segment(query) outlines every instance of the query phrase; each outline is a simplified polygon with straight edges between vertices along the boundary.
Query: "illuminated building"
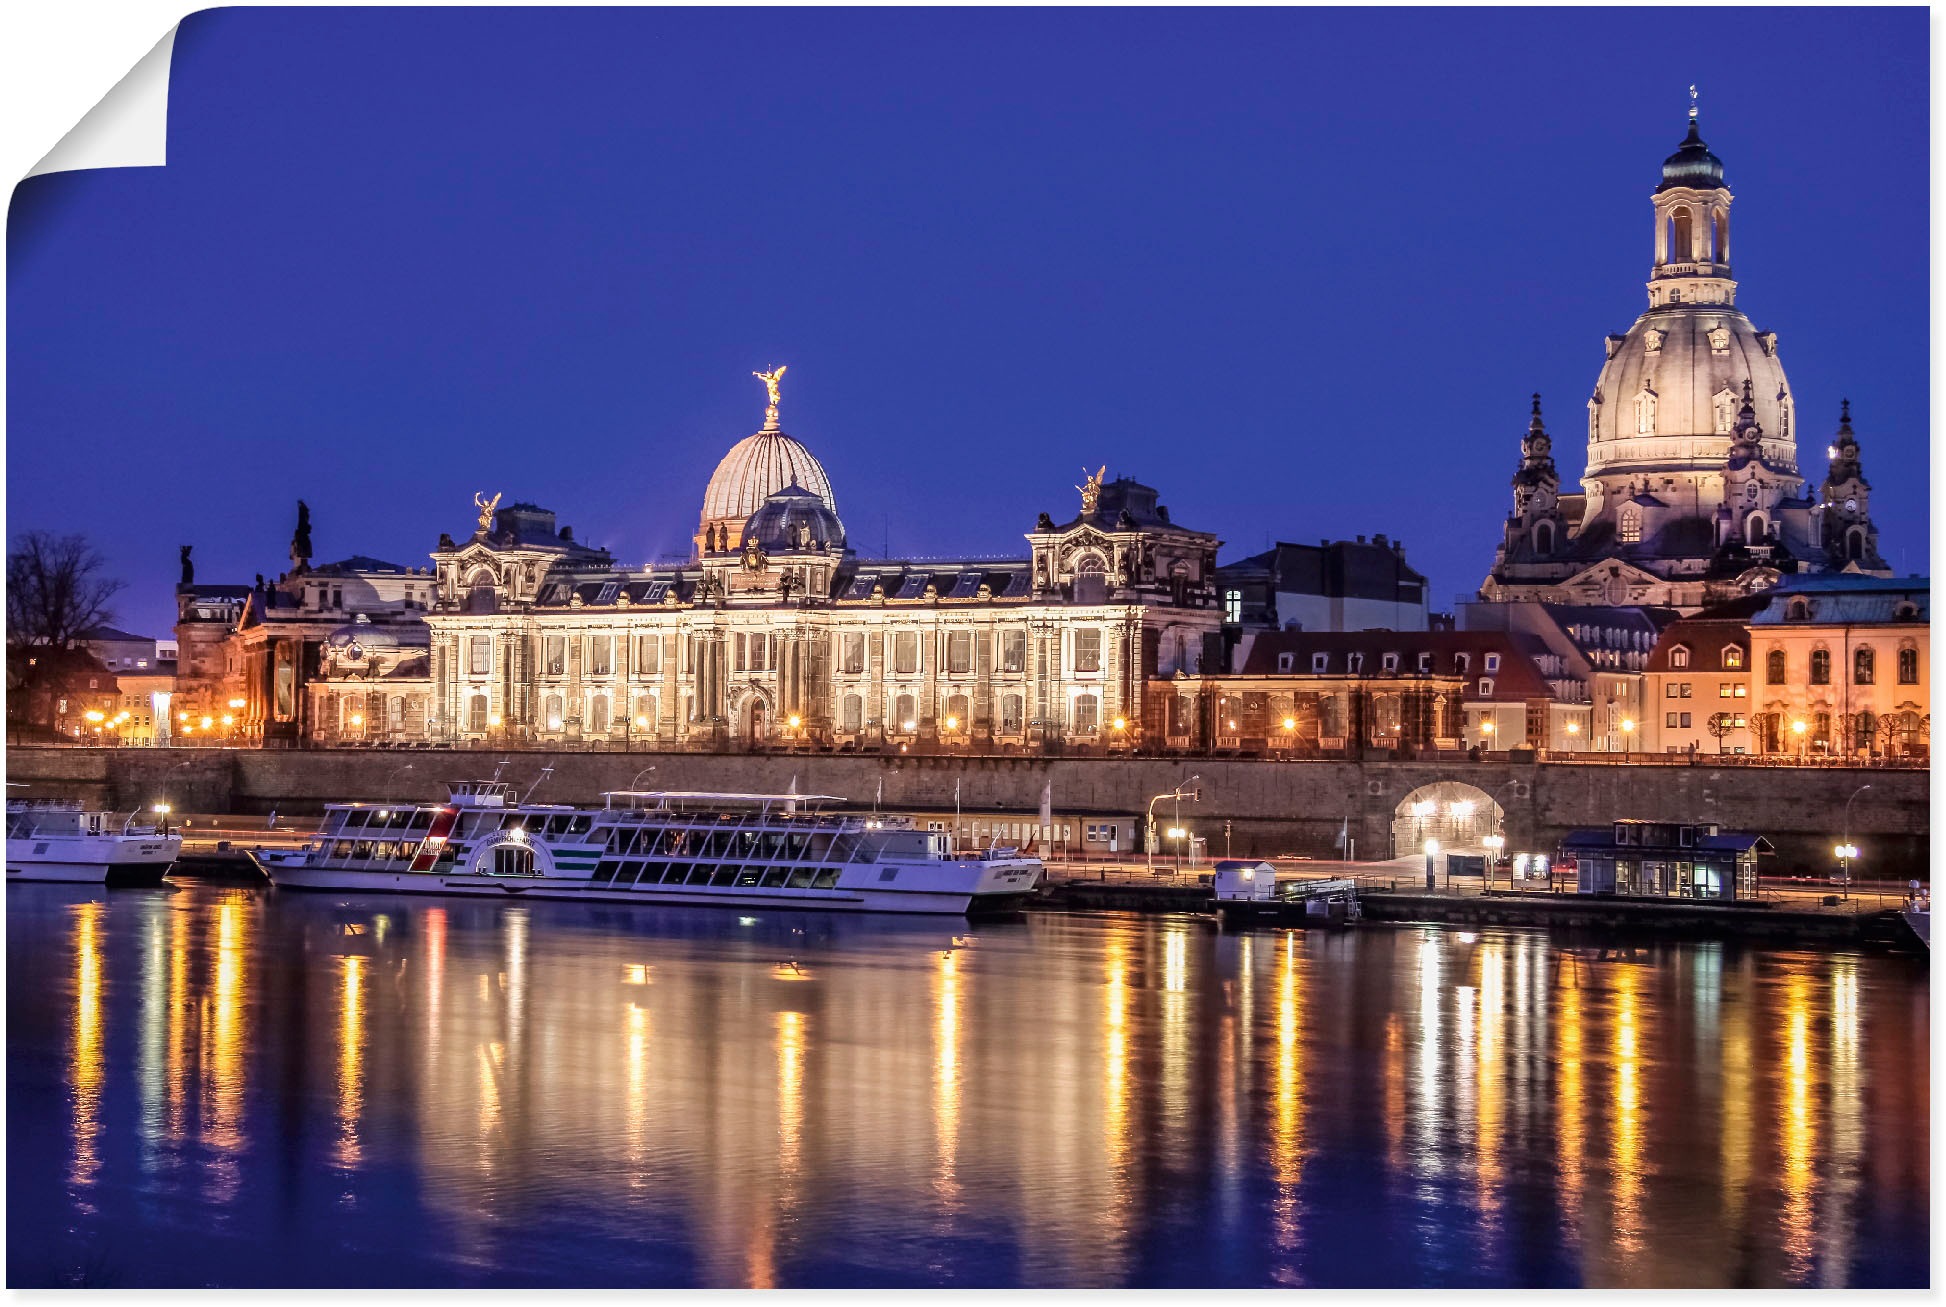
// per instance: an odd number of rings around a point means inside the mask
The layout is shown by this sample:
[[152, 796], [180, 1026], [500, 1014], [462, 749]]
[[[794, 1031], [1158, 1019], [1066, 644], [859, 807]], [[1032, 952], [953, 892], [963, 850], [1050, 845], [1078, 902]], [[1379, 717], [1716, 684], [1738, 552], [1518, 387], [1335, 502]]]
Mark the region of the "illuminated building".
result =
[[1078, 514], [1062, 524], [1041, 513], [1026, 556], [996, 560], [864, 560], [852, 550], [820, 462], [777, 424], [777, 371], [763, 376], [772, 393], [764, 429], [734, 445], [709, 481], [690, 559], [680, 565], [628, 567], [557, 528], [552, 511], [477, 497], [478, 527], [465, 542], [443, 536], [434, 557], [438, 596], [430, 614], [434, 733], [457, 743], [538, 742], [619, 748], [737, 745], [1011, 749], [1052, 743], [1108, 750], [1136, 743], [1147, 678], [1196, 668], [1221, 619], [1214, 576], [1217, 538], [1172, 523], [1155, 490], [1129, 478], [1086, 477]]
[[1529, 599], [1571, 604], [1666, 605], [1690, 611], [1766, 589], [1788, 574], [1831, 571], [1885, 574], [1846, 404], [1823, 485], [1808, 488], [1798, 466], [1796, 402], [1780, 362], [1777, 333], [1757, 330], [1739, 307], [1730, 262], [1730, 196], [1721, 162], [1702, 141], [1692, 107], [1688, 136], [1665, 164], [1652, 199], [1655, 242], [1647, 309], [1626, 333], [1607, 337], [1607, 356], [1587, 405], [1588, 455], [1580, 493], [1562, 493], [1537, 394], [1513, 483], [1514, 506], [1481, 596], [1490, 601]]
[[1929, 579], [1922, 577], [1884, 579], [1844, 575], [1802, 578], [1778, 587], [1748, 620], [1751, 751], [1807, 758], [1922, 757], [1928, 754], [1930, 731]]

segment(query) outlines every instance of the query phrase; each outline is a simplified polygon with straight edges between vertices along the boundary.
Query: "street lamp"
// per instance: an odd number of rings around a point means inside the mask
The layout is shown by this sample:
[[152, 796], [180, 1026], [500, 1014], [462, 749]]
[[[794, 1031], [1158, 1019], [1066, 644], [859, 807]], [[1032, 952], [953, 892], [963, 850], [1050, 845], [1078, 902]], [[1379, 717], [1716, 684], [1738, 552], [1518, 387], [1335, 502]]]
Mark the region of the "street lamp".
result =
[[1842, 892], [1848, 898], [1851, 875], [1851, 862], [1859, 856], [1858, 847], [1848, 842], [1834, 846], [1834, 855], [1840, 860], [1842, 868]]
[[1428, 838], [1424, 842], [1426, 885], [1427, 891], [1436, 890], [1435, 875], [1435, 858], [1439, 852], [1439, 841], [1435, 838]]
[[1624, 739], [1624, 756], [1626, 761], [1632, 744], [1632, 735], [1636, 727], [1635, 721], [1631, 718], [1624, 718], [1620, 724]]
[[1807, 724], [1799, 718], [1791, 723], [1791, 730], [1798, 740], [1800, 756], [1800, 761], [1804, 760], [1805, 738], [1807, 730]]
[[1186, 834], [1186, 829], [1180, 826], [1172, 826], [1166, 829], [1165, 835], [1169, 839], [1176, 842], [1175, 858], [1176, 872], [1180, 875], [1181, 863], [1181, 842]]
[[1490, 717], [1482, 720], [1481, 727], [1484, 737], [1482, 743], [1490, 747], [1495, 729], [1495, 723]]
[[1488, 854], [1483, 892], [1490, 890], [1493, 869], [1505, 844], [1505, 837], [1496, 833], [1483, 837], [1482, 844], [1488, 850]]
[[172, 810], [171, 805], [165, 802], [158, 802], [153, 805], [152, 810], [159, 818], [158, 825], [159, 833], [165, 835], [169, 834], [167, 819]]
[[1844, 843], [1841, 847], [1849, 852], [1839, 854], [1846, 860], [1844, 890], [1848, 898], [1850, 878], [1850, 861], [1858, 858], [1858, 851], [1849, 838], [1849, 815], [1852, 802], [1864, 791], [1873, 787], [1869, 783], [1863, 783], [1856, 788], [1848, 798], [1844, 811]]
[[[1148, 805], [1145, 828], [1148, 869], [1153, 872], [1153, 855], [1157, 830], [1154, 815], [1154, 805], [1164, 799], [1174, 799], [1176, 804], [1176, 821], [1180, 823], [1180, 801], [1185, 790], [1200, 781], [1200, 775], [1193, 775], [1172, 790], [1152, 797]], [[1193, 793], [1194, 801], [1200, 802], [1200, 789]]]

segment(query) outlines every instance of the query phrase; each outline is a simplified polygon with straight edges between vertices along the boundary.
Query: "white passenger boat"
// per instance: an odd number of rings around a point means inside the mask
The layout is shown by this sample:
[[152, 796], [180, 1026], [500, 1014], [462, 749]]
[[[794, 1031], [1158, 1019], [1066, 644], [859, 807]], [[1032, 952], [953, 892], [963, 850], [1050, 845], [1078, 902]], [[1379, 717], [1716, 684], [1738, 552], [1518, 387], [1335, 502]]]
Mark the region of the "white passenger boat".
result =
[[6, 871], [8, 880], [125, 885], [159, 885], [180, 852], [181, 837], [137, 822], [136, 815], [86, 809], [77, 802], [58, 800], [9, 799], [7, 804]]
[[832, 811], [842, 800], [831, 796], [623, 791], [608, 793], [601, 808], [527, 803], [498, 780], [453, 783], [445, 805], [331, 804], [315, 840], [297, 851], [253, 850], [251, 857], [274, 885], [289, 888], [719, 906], [965, 914], [1016, 908], [1039, 888], [1045, 872], [1040, 860], [1003, 847], [954, 853], [944, 832], [917, 829], [908, 821]]

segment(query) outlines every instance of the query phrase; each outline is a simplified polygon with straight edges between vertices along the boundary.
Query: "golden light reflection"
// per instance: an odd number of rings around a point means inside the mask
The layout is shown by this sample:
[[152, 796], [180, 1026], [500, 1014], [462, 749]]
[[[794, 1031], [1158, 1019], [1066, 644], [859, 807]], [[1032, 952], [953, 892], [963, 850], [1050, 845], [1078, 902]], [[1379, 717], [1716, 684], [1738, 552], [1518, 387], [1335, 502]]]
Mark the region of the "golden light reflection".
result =
[[205, 1177], [212, 1200], [223, 1204], [233, 1199], [241, 1183], [239, 1155], [243, 1141], [241, 1116], [245, 1085], [244, 972], [249, 945], [245, 905], [240, 896], [232, 895], [219, 904], [214, 915], [215, 936], [214, 979], [207, 1003], [204, 1044], [206, 1052], [201, 1090], [203, 1144], [221, 1156], [207, 1164]]
[[1396, 1010], [1386, 1013], [1384, 1033], [1384, 1055], [1382, 1061], [1383, 1122], [1386, 1138], [1388, 1168], [1394, 1176], [1404, 1173], [1406, 1164], [1404, 1128], [1407, 1117], [1405, 1052], [1401, 1016]]
[[1739, 1001], [1725, 1005], [1722, 1033], [1721, 1169], [1722, 1173], [1724, 1228], [1741, 1235], [1752, 1175], [1752, 1150], [1755, 1134], [1753, 1102], [1757, 1080], [1754, 1063], [1751, 1006], [1747, 986], [1739, 985], [1734, 995]]
[[1505, 1057], [1502, 1028], [1506, 993], [1505, 941], [1496, 939], [1482, 944], [1478, 951], [1480, 966], [1478, 1039], [1476, 1056], [1477, 1096], [1477, 1156], [1476, 1179], [1481, 1225], [1489, 1231], [1496, 1231], [1499, 1223], [1500, 1186], [1504, 1178], [1501, 1161], [1503, 1155]]
[[1583, 1070], [1584, 1020], [1579, 966], [1572, 964], [1557, 975], [1559, 1007], [1554, 1024], [1556, 1039], [1556, 1084], [1555, 1115], [1560, 1177], [1560, 1197], [1566, 1226], [1579, 1243], [1583, 1234], [1582, 1225], [1586, 1138], [1584, 1118], [1586, 1091]]
[[444, 992], [448, 922], [445, 909], [435, 907], [426, 909], [424, 927], [426, 939], [425, 966], [427, 976], [426, 1071], [429, 1086], [434, 1083], [440, 1066], [439, 1054], [442, 1004]]
[[181, 1141], [185, 1130], [184, 1116], [188, 1085], [188, 1026], [189, 1006], [188, 983], [190, 913], [177, 911], [171, 914], [168, 956], [164, 1126], [165, 1138], [171, 1142]]
[[1814, 1125], [1812, 1119], [1810, 1049], [1810, 980], [1798, 969], [1786, 978], [1784, 1001], [1784, 1098], [1780, 1137], [1782, 1169], [1781, 1247], [1789, 1262], [1791, 1283], [1804, 1283], [1809, 1273], [1813, 1251], [1813, 1177]]
[[337, 1077], [337, 1104], [338, 1136], [335, 1156], [338, 1166], [348, 1170], [356, 1169], [362, 1160], [359, 1132], [363, 1103], [363, 1068], [365, 1033], [365, 958], [350, 954], [341, 959], [343, 969]]
[[1820, 1222], [1819, 1276], [1821, 1287], [1847, 1287], [1851, 1282], [1851, 1222], [1841, 1216], [1851, 1209], [1858, 1187], [1864, 1148], [1865, 1104], [1861, 1077], [1859, 987], [1856, 957], [1842, 956], [1833, 959], [1830, 989], [1830, 1045], [1826, 1060], [1829, 1076], [1827, 1111], [1830, 1128], [1829, 1157], [1823, 1171], [1830, 1181], [1826, 1203], [1827, 1218]]
[[1103, 1228], [1103, 1241], [1118, 1249], [1126, 1237], [1124, 1217], [1131, 1200], [1128, 1082], [1128, 989], [1126, 977], [1128, 950], [1126, 934], [1118, 929], [1107, 942], [1105, 951], [1106, 983], [1104, 997], [1105, 1045], [1103, 1063], [1103, 1108], [1101, 1115], [1109, 1201]]
[[1439, 1170], [1438, 1139], [1446, 1124], [1441, 1099], [1441, 966], [1440, 945], [1436, 932], [1424, 933], [1419, 950], [1419, 1011], [1416, 1074], [1414, 1084], [1415, 1107], [1411, 1114], [1414, 1144], [1409, 1154], [1422, 1174]]
[[1171, 1137], [1179, 1137], [1188, 1127], [1190, 1081], [1187, 976], [1187, 950], [1190, 926], [1182, 920], [1173, 920], [1164, 927], [1164, 983], [1162, 999], [1162, 1050], [1161, 1099], [1163, 1128]]
[[[103, 971], [100, 931], [106, 904], [96, 901], [75, 905], [75, 1005], [71, 1078], [73, 1087], [72, 1124], [74, 1151], [69, 1181], [79, 1190], [92, 1186], [101, 1165], [98, 1150], [104, 1070], [102, 1009]], [[84, 1212], [94, 1212], [93, 1205], [79, 1199], [77, 1204]]]
[[958, 1163], [961, 1082], [959, 1041], [960, 1015], [960, 988], [956, 954], [950, 950], [942, 952], [934, 979], [934, 1122], [937, 1140], [938, 1170], [935, 1188], [944, 1211], [956, 1211], [959, 1196]]
[[1303, 1009], [1295, 932], [1287, 933], [1276, 989], [1276, 1047], [1273, 1124], [1270, 1159], [1277, 1190], [1273, 1205], [1273, 1243], [1282, 1253], [1295, 1252], [1299, 1236], [1298, 1195], [1303, 1143], [1303, 1108], [1304, 1068], [1301, 1034]]
[[628, 1164], [627, 1183], [632, 1190], [645, 1189], [648, 1180], [642, 1166], [645, 1160], [648, 1056], [650, 1015], [648, 1010], [631, 1002], [626, 1009], [625, 1034], [627, 1079], [624, 1118], [624, 1134]]
[[163, 1132], [163, 1108], [166, 1086], [164, 1071], [168, 1004], [166, 939], [163, 919], [152, 914], [147, 921], [141, 976], [140, 1037], [137, 1072], [143, 1169], [151, 1173], [156, 1165]]
[[1611, 1139], [1613, 1212], [1612, 1221], [1612, 1252], [1625, 1257], [1643, 1251], [1642, 1207], [1644, 1158], [1639, 978], [1635, 966], [1621, 965], [1616, 968], [1612, 1044], [1615, 1083], [1612, 1097], [1614, 1105]]

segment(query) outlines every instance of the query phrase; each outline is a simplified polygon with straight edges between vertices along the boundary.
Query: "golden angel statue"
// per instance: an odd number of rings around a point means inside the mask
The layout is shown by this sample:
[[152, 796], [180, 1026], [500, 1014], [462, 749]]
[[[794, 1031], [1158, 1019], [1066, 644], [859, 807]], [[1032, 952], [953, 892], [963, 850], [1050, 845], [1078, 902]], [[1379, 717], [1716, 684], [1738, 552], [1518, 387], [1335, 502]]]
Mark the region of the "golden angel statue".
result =
[[478, 530], [482, 532], [490, 531], [492, 527], [493, 517], [502, 496], [501, 492], [496, 492], [490, 500], [485, 499], [480, 491], [475, 493], [474, 504], [479, 511]]
[[787, 365], [780, 365], [767, 372], [758, 371], [751, 374], [763, 382], [767, 388], [768, 404], [766, 411], [766, 429], [777, 429], [779, 422], [780, 385], [781, 379], [787, 369]]
[[1100, 491], [1105, 475], [1106, 468], [1104, 464], [1097, 473], [1089, 475], [1084, 466], [1084, 483], [1076, 487], [1081, 493], [1083, 514], [1091, 514], [1096, 511]]

